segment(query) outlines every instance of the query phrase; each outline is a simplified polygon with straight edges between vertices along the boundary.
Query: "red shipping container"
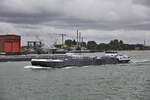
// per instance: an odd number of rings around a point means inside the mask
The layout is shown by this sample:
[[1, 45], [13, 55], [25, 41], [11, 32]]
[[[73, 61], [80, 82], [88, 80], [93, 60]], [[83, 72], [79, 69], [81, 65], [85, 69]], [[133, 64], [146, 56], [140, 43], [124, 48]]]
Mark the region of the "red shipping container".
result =
[[12, 49], [12, 43], [10, 42], [4, 42], [4, 52], [12, 52], [11, 47]]
[[0, 35], [0, 52], [2, 52], [8, 54], [20, 54], [21, 50], [21, 37], [17, 35]]

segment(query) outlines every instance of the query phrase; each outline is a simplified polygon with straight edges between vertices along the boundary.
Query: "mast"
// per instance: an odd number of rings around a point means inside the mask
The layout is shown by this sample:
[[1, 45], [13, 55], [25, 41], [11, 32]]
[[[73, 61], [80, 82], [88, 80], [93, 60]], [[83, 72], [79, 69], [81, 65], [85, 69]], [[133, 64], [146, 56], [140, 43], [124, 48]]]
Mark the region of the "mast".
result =
[[77, 47], [78, 45], [78, 41], [79, 33], [77, 29], [77, 31]]
[[79, 32], [79, 46], [81, 46], [81, 32]]

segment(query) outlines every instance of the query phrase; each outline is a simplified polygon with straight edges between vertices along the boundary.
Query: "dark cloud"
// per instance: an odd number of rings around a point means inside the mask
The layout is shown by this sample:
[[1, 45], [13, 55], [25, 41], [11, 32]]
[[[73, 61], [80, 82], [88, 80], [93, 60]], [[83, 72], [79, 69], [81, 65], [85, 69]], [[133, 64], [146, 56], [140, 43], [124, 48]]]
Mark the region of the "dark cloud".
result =
[[150, 7], [150, 0], [133, 0], [134, 2], [135, 3], [148, 6]]
[[1, 22], [5, 22], [15, 24], [40, 24], [41, 22], [41, 24], [45, 22], [49, 22], [52, 21], [60, 19], [58, 18], [59, 14], [53, 14], [49, 15], [45, 14], [27, 14], [17, 13], [19, 14], [15, 13], [17, 14], [12, 13], [14, 14], [8, 13], [10, 14], [2, 14], [4, 15], [0, 16], [0, 20]]
[[[64, 32], [77, 29], [77, 28], [84, 31], [85, 33], [86, 31], [89, 36], [90, 33], [94, 36], [96, 31], [109, 31], [109, 33], [111, 35], [107, 35], [100, 33], [104, 39], [101, 40], [111, 38], [115, 35], [110, 32], [117, 30], [125, 30], [132, 31], [136, 30], [141, 31], [149, 31], [150, 29], [150, 22], [149, 24], [150, 16], [150, 9], [149, 4], [150, 6], [150, 0], [37, 0], [1, 0], [0, 7], [0, 31], [3, 32], [9, 32], [13, 31], [18, 32], [35, 33], [41, 30], [42, 30], [42, 32], [52, 31], [52, 32], [56, 31], [58, 32], [62, 31]], [[139, 36], [140, 32], [138, 32], [137, 36]], [[91, 31], [89, 32], [88, 30], [93, 30], [93, 32]], [[124, 34], [126, 33], [121, 33]], [[99, 37], [94, 37], [97, 38]]]
[[[38, 0], [40, 1], [38, 2], [34, 0], [32, 1], [26, 0], [26, 2], [23, 2], [23, 0], [12, 0], [10, 3], [9, 0], [3, 0], [0, 5], [0, 21], [14, 24], [42, 24], [53, 25], [57, 27], [60, 27], [65, 28], [63, 27], [69, 28], [74, 26], [78, 26], [79, 28], [88, 29], [88, 28], [95, 29], [104, 29], [108, 30], [120, 28], [123, 28], [126, 23], [128, 22], [133, 23], [138, 22], [142, 20], [147, 20], [148, 15], [147, 13], [147, 9], [139, 6], [138, 7], [128, 0], [124, 2], [123, 0], [94, 0], [87, 0], [86, 2], [77, 0], [63, 1], [65, 0], [55, 0], [57, 1], [51, 0], [45, 0], [42, 2], [42, 0]], [[136, 0], [135, 2], [143, 3], [147, 3], [149, 1], [143, 0]], [[40, 4], [41, 2], [44, 4]], [[142, 1], [144, 2], [139, 2]], [[50, 4], [53, 3], [55, 4]], [[140, 11], [135, 11], [138, 10]]]

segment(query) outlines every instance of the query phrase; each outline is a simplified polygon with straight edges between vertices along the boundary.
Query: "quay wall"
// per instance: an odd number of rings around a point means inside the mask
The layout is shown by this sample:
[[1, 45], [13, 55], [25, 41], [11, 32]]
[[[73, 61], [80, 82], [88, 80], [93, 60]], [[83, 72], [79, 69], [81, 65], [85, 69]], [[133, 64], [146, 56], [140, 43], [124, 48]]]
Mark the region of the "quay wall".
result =
[[66, 59], [64, 58], [68, 56], [64, 55], [58, 54], [60, 55], [56, 54], [52, 54], [48, 55], [41, 54], [43, 55], [0, 55], [0, 62], [4, 62], [13, 61], [31, 61], [31, 59], [49, 59], [47, 58], [54, 59]]

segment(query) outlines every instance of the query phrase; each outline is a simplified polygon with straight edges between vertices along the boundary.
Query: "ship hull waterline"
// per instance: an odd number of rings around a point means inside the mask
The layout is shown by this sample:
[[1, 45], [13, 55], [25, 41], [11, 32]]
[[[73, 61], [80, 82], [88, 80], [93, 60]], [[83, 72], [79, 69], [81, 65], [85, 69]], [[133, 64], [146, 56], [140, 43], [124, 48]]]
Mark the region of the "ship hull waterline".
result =
[[36, 61], [37, 60], [31, 61], [31, 63], [34, 67], [35, 66], [49, 67], [56, 68], [60, 68], [72, 66], [84, 66], [93, 65], [97, 65], [112, 64], [117, 64], [124, 63], [128, 63], [131, 61], [129, 60], [125, 60], [119, 61], [115, 58], [104, 58], [102, 59], [87, 59], [89, 60], [83, 59], [85, 60], [81, 59], [76, 59], [72, 60], [74, 59], [68, 60], [64, 60], [59, 62], [58, 60], [58, 62], [52, 61], [40, 61], [38, 60]]

